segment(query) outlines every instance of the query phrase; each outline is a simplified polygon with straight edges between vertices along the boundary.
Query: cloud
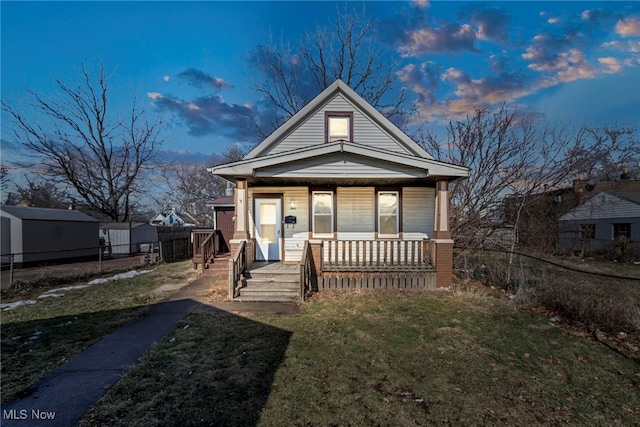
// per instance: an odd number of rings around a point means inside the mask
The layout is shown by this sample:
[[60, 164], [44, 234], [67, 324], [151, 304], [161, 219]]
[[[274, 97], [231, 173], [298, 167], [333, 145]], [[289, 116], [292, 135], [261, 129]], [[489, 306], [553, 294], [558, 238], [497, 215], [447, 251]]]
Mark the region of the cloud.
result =
[[[504, 72], [496, 75], [474, 79], [463, 70], [451, 67], [441, 72], [438, 65], [432, 62], [426, 62], [419, 65], [410, 64], [397, 73], [399, 79], [408, 86], [418, 95], [416, 102], [421, 118], [429, 120], [460, 118], [477, 109], [500, 103], [512, 101], [529, 93], [525, 76], [514, 72], [510, 73]], [[438, 99], [436, 92], [442, 86], [453, 88], [442, 99]]]
[[430, 53], [439, 53], [455, 51], [466, 51], [475, 52], [479, 51], [475, 48], [475, 42], [479, 37], [478, 33], [468, 24], [449, 23], [449, 24], [434, 28], [427, 27], [415, 29], [406, 34], [406, 41], [400, 45], [399, 50], [404, 56], [413, 56], [422, 55]]
[[477, 29], [477, 34], [479, 39], [490, 40], [505, 43], [509, 40], [508, 32], [510, 20], [510, 16], [505, 8], [479, 8], [475, 5], [473, 5], [461, 10], [460, 15], [463, 19], [468, 19]]
[[[540, 12], [539, 31], [526, 42], [517, 42], [521, 34], [510, 29], [511, 17], [504, 8], [489, 8], [475, 3], [460, 8], [450, 19], [430, 24], [430, 17], [424, 12], [418, 13], [419, 19], [414, 19], [400, 32], [387, 32], [401, 42], [396, 45], [402, 56], [419, 62], [403, 66], [397, 73], [399, 80], [416, 94], [415, 101], [421, 120], [430, 120], [460, 118], [477, 109], [504, 103], [512, 103], [545, 89], [580, 80], [591, 79], [622, 72], [624, 68], [640, 65], [640, 40], [632, 38], [640, 34], [640, 20], [634, 12], [614, 8], [588, 9], [573, 14], [565, 13], [559, 15]], [[435, 53], [446, 53], [455, 60], [447, 64], [446, 57], [440, 56], [436, 62], [423, 60]], [[481, 49], [494, 50], [481, 59]], [[496, 42], [499, 52], [494, 46], [487, 45], [486, 40]], [[464, 66], [471, 61], [475, 61], [475, 67]], [[620, 36], [629, 38], [621, 41]]]
[[203, 71], [192, 68], [178, 74], [178, 78], [190, 85], [200, 89], [211, 88], [218, 90], [223, 90], [232, 87], [221, 78], [217, 77], [213, 77]]
[[220, 95], [203, 96], [190, 100], [183, 100], [173, 96], [154, 93], [147, 94], [159, 109], [174, 114], [189, 130], [189, 134], [193, 136], [222, 135], [242, 141], [253, 140], [257, 138], [254, 122], [257, 113], [252, 109], [242, 105], [226, 103]]
[[384, 33], [383, 40], [395, 47], [403, 57], [413, 57], [435, 53], [466, 52], [479, 53], [480, 49], [476, 45], [478, 41], [484, 41], [488, 40], [500, 43], [505, 43], [509, 40], [508, 31], [510, 16], [505, 8], [495, 8], [485, 7], [474, 4], [459, 9], [456, 13], [456, 19], [444, 20], [435, 20], [429, 13], [427, 8], [414, 7], [411, 13], [401, 14], [384, 22], [380, 31]]
[[170, 76], [166, 75], [162, 78], [165, 82], [169, 82], [170, 80]]
[[427, 0], [412, 0], [412, 3], [417, 7], [423, 9], [429, 8], [431, 6], [429, 1]]
[[626, 18], [617, 22], [615, 28], [616, 33], [623, 37], [627, 37], [640, 36], [640, 18]]
[[618, 59], [611, 57], [601, 57], [603, 58], [598, 58], [598, 62], [603, 66], [603, 73], [616, 73], [622, 70], [622, 66], [618, 60]]

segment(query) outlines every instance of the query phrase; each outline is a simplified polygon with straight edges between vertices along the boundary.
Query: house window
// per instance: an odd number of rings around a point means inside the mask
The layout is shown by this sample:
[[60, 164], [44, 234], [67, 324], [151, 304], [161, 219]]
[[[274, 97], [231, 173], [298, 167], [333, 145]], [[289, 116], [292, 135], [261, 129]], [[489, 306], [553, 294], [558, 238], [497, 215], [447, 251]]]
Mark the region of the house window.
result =
[[378, 235], [381, 237], [397, 237], [399, 234], [399, 193], [396, 191], [378, 192]]
[[595, 224], [580, 224], [581, 234], [581, 239], [582, 241], [591, 240], [595, 238]]
[[333, 192], [319, 192], [312, 192], [312, 211], [313, 215], [312, 222], [312, 232], [314, 237], [333, 237], [333, 226], [334, 222], [333, 217]]
[[630, 231], [631, 227], [630, 228], [630, 223], [621, 223], [619, 224], [613, 224], [613, 238], [614, 240], [619, 239], [629, 239], [631, 235]]
[[348, 141], [353, 141], [353, 113], [349, 112], [325, 112], [326, 142], [332, 142], [341, 140]]

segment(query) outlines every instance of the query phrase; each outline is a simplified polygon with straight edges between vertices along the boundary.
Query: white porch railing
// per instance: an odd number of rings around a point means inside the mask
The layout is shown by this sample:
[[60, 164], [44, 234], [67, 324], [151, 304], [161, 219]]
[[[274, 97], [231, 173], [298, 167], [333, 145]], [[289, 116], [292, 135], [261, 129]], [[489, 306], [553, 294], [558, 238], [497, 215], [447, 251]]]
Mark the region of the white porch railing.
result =
[[323, 242], [322, 271], [391, 271], [426, 270], [431, 268], [430, 257], [430, 242], [426, 240], [410, 240], [391, 239], [387, 240], [328, 240]]

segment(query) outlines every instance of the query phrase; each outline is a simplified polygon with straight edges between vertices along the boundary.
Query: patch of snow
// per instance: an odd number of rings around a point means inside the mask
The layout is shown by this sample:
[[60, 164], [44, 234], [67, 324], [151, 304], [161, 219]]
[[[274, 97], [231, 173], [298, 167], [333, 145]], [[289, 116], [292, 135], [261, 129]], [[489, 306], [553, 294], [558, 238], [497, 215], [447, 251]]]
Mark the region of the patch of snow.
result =
[[132, 278], [139, 275], [147, 273], [153, 270], [133, 270], [128, 272], [119, 274], [108, 278], [98, 279], [93, 280], [87, 283], [90, 285], [105, 283], [112, 280], [120, 280]]
[[62, 297], [65, 295], [63, 294], [62, 294], [46, 292], [47, 293], [41, 294], [43, 295], [38, 296], [38, 299], [41, 299], [53, 297], [53, 298]]
[[62, 291], [74, 290], [79, 289], [85, 288], [91, 286], [88, 284], [84, 284], [86, 285], [80, 285], [70, 286], [47, 290], [43, 295], [52, 293], [56, 293]]
[[[154, 270], [133, 270], [128, 272], [118, 274], [111, 277], [93, 280], [87, 283], [87, 284], [63, 287], [49, 290], [40, 295], [37, 299], [41, 299], [53, 297], [53, 298], [65, 296], [61, 292], [86, 288], [93, 285], [105, 283], [114, 280], [120, 280], [132, 278], [142, 274], [145, 274]], [[38, 300], [22, 300], [13, 302], [0, 304], [0, 308], [4, 311], [12, 310], [21, 306], [35, 304]]]
[[10, 303], [6, 303], [0, 304], [0, 308], [4, 311], [6, 311], [11, 310], [24, 305], [28, 305], [35, 304], [37, 300], [21, 300], [19, 301], [12, 302]]

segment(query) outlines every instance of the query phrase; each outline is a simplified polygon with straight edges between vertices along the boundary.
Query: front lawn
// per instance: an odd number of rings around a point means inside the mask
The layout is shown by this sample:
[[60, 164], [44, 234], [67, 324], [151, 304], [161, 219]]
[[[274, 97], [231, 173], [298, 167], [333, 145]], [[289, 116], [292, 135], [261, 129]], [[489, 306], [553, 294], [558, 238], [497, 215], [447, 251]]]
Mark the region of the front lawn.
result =
[[[48, 289], [42, 284], [15, 291], [4, 291], [2, 302], [35, 301], [34, 303], [0, 311], [1, 321], [1, 360], [2, 402], [20, 397], [27, 387], [112, 331], [148, 313], [152, 304], [164, 299], [195, 276], [189, 260], [181, 263], [161, 265], [149, 268], [150, 272], [128, 279], [108, 282], [87, 287], [49, 292], [47, 298], [40, 298]], [[88, 279], [78, 283], [64, 283], [63, 288], [87, 285]]]
[[215, 425], [234, 426], [397, 425], [634, 425], [640, 417], [640, 364], [595, 341], [550, 324], [548, 317], [521, 310], [503, 300], [466, 293], [441, 291], [429, 292], [380, 291], [339, 293], [325, 292], [303, 305], [300, 316], [270, 315], [192, 314], [177, 326], [174, 332], [147, 353], [139, 366], [130, 371], [86, 416], [82, 425]]

